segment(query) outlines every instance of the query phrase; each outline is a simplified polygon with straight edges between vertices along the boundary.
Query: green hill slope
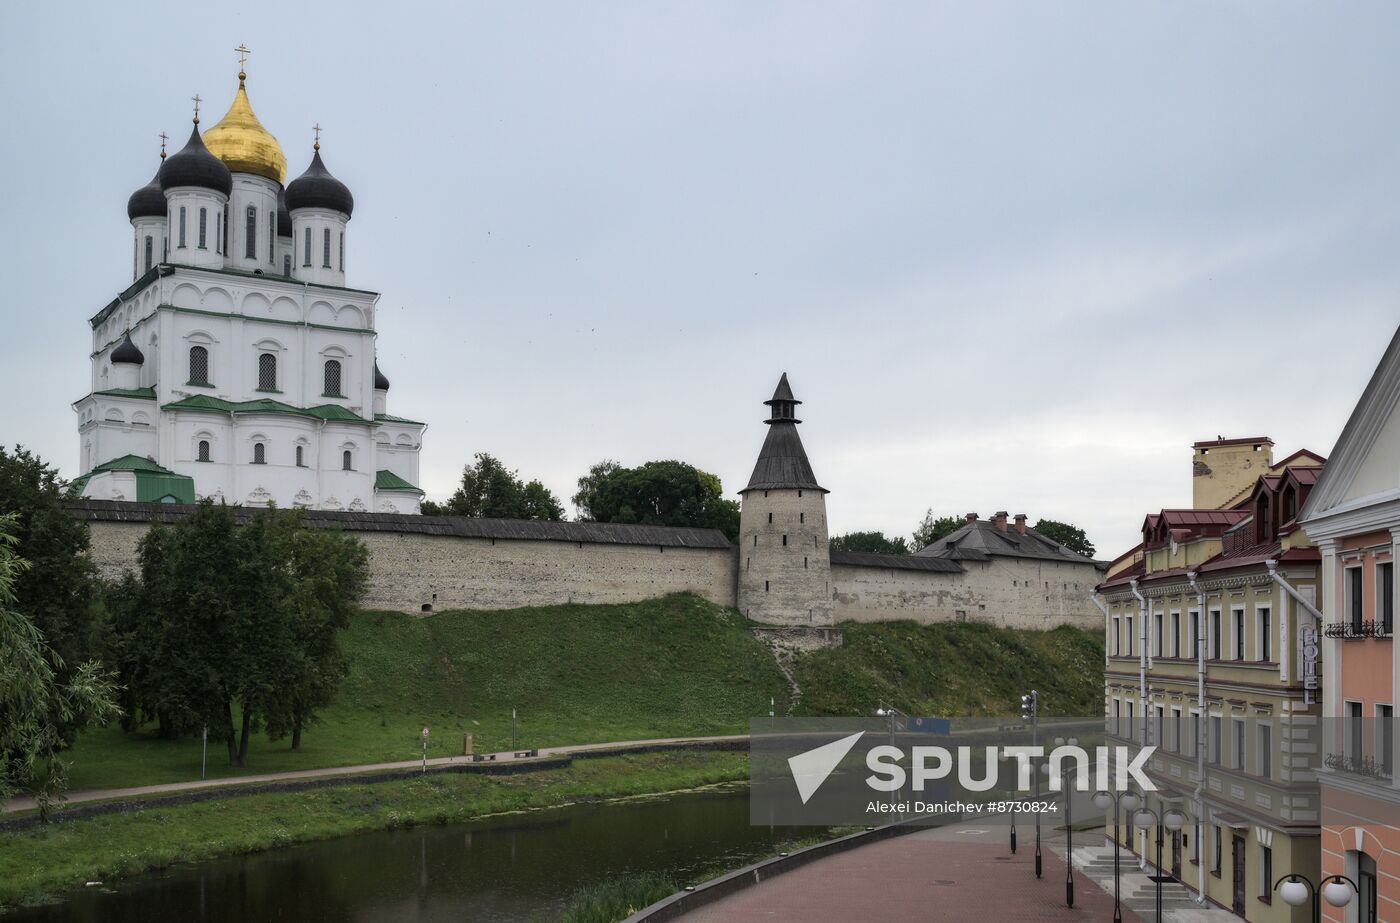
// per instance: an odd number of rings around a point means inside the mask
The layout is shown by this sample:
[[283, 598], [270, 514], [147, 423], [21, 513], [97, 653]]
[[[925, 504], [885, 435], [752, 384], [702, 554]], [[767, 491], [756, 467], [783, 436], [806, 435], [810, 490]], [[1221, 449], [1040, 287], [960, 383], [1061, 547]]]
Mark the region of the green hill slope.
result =
[[[754, 638], [738, 613], [683, 594], [635, 604], [598, 606], [575, 605], [496, 611], [450, 611], [423, 618], [396, 613], [358, 613], [343, 640], [353, 668], [336, 701], [305, 734], [301, 751], [257, 735], [245, 770], [227, 768], [222, 742], [210, 740], [209, 777], [417, 758], [421, 752], [420, 729], [430, 727], [429, 757], [460, 754], [463, 734], [472, 733], [477, 751], [503, 750], [511, 745], [511, 709], [517, 709], [517, 743], [527, 747], [671, 736], [745, 733], [750, 717], [767, 715], [771, 696], [780, 714], [787, 712], [789, 687], [766, 648]], [[891, 624], [846, 626], [846, 647], [802, 656], [793, 666], [804, 692], [802, 714], [868, 714], [881, 699], [913, 714], [1013, 713], [1019, 693], [1034, 685], [1046, 693], [1048, 707], [1060, 713], [1100, 713], [1102, 641], [1081, 631], [1008, 632], [975, 625]], [[70, 754], [75, 789], [199, 779], [200, 740], [164, 741], [147, 732], [126, 734], [114, 727], [85, 734]]]
[[1048, 632], [1002, 629], [982, 624], [960, 623], [921, 624], [903, 622], [843, 623], [845, 643], [841, 648], [811, 653], [798, 659], [793, 670], [803, 690], [802, 712], [809, 715], [868, 714], [882, 701], [910, 714], [951, 717], [1019, 714], [1020, 695], [1033, 688], [1039, 690], [1046, 715], [1099, 716], [1103, 709], [1103, 643], [1100, 634], [1063, 627]]

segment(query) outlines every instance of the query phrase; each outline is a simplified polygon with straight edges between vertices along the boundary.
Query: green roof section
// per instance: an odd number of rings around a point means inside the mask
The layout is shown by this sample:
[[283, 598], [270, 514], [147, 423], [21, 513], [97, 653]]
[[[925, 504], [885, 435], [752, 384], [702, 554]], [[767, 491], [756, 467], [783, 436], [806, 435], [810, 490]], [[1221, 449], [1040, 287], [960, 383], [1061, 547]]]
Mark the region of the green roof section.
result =
[[127, 389], [109, 389], [93, 392], [91, 396], [105, 396], [138, 399], [155, 400], [157, 396], [154, 386], [149, 388]]
[[328, 404], [307, 408], [299, 408], [273, 399], [261, 399], [239, 402], [234, 402], [206, 395], [194, 395], [189, 397], [162, 405], [162, 410], [190, 410], [233, 414], [242, 413], [259, 413], [284, 414], [337, 422], [348, 422], [368, 425], [373, 422], [339, 405]]
[[418, 421], [388, 414], [375, 414], [376, 421], [384, 422], [415, 425], [427, 425], [421, 421]]
[[192, 477], [172, 472], [148, 458], [135, 455], [126, 455], [97, 465], [89, 473], [71, 481], [67, 492], [69, 496], [80, 497], [91, 477], [96, 474], [110, 472], [132, 472], [135, 476], [137, 491], [136, 500], [142, 502], [181, 503], [195, 503], [195, 495]]
[[389, 470], [378, 470], [376, 474], [375, 489], [383, 491], [403, 491], [412, 492], [422, 495], [423, 491]]

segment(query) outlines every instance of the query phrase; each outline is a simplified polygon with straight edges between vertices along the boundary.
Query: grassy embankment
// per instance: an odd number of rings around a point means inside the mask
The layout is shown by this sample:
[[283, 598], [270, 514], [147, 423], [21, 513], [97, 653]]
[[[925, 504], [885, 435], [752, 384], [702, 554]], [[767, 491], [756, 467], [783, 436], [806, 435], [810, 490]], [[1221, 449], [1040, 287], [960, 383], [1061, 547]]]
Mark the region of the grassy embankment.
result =
[[[688, 595], [628, 605], [540, 607], [498, 612], [446, 612], [424, 619], [396, 613], [365, 612], [356, 616], [344, 640], [353, 668], [337, 700], [305, 734], [301, 751], [257, 734], [245, 769], [229, 768], [221, 740], [209, 743], [209, 777], [412, 759], [421, 754], [420, 729], [430, 726], [429, 757], [461, 754], [463, 734], [472, 733], [477, 751], [503, 750], [511, 745], [511, 709], [516, 708], [518, 744], [523, 747], [675, 736], [743, 733], [750, 718], [768, 713], [770, 696], [782, 715], [788, 707], [788, 686], [765, 649], [753, 639], [739, 615]], [[1049, 632], [1015, 631], [973, 624], [892, 623], [845, 625], [845, 646], [801, 656], [793, 667], [804, 694], [798, 712], [807, 715], [868, 715], [879, 701], [891, 703], [911, 714], [955, 716], [1016, 713], [1021, 692], [1038, 687], [1048, 714], [1097, 715], [1102, 709], [1102, 641], [1097, 635], [1065, 628]], [[86, 734], [71, 752], [73, 788], [115, 787], [198, 779], [200, 741], [164, 741], [148, 730], [125, 734], [116, 726]]]

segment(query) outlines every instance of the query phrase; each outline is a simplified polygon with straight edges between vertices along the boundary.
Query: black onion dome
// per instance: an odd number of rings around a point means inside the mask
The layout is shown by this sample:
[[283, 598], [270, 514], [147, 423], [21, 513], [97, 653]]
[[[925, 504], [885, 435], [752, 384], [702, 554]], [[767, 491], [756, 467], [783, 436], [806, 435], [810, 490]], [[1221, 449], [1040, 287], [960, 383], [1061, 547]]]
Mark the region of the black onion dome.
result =
[[232, 184], [230, 171], [225, 164], [205, 147], [196, 122], [189, 140], [184, 148], [167, 158], [158, 173], [162, 191], [185, 186], [201, 187], [217, 191], [227, 196], [231, 193]]
[[283, 189], [278, 195], [277, 232], [278, 238], [292, 238], [292, 223], [286, 201], [286, 193]]
[[325, 208], [341, 212], [349, 218], [353, 209], [353, 198], [347, 186], [330, 174], [324, 165], [317, 149], [307, 170], [286, 187], [286, 199], [289, 210], [314, 207]]
[[386, 376], [381, 371], [378, 366], [376, 361], [374, 365], [374, 389], [387, 391], [390, 387], [390, 383]]
[[145, 217], [167, 217], [167, 203], [160, 184], [160, 173], [159, 168], [150, 182], [137, 190], [129, 197], [127, 209], [129, 220], [134, 220]]
[[122, 363], [140, 365], [144, 364], [144, 355], [131, 339], [128, 332], [122, 342], [112, 352], [110, 359], [113, 364]]

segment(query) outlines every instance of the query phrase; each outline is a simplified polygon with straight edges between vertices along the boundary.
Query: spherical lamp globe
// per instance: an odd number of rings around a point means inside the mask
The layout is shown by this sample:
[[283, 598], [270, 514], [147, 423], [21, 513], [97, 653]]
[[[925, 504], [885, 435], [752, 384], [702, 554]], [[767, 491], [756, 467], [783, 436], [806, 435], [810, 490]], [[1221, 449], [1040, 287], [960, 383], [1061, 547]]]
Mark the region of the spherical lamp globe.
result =
[[1113, 797], [1108, 791], [1099, 791], [1094, 794], [1093, 799], [1094, 805], [1100, 809], [1106, 810], [1113, 806]]
[[1132, 811], [1136, 810], [1141, 804], [1141, 799], [1135, 792], [1125, 792], [1120, 798], [1120, 803], [1125, 810]]
[[1168, 830], [1175, 831], [1180, 831], [1185, 824], [1187, 819], [1183, 812], [1174, 809], [1166, 812], [1163, 818], [1163, 824]]
[[1329, 904], [1335, 907], [1345, 907], [1351, 902], [1353, 895], [1352, 887], [1346, 882], [1334, 879], [1325, 884], [1322, 890], [1323, 899]]
[[1278, 890], [1283, 901], [1291, 906], [1304, 906], [1308, 901], [1310, 896], [1307, 884], [1300, 878], [1294, 876], [1289, 878], [1279, 885]]
[[1134, 825], [1141, 829], [1146, 829], [1152, 827], [1156, 821], [1156, 817], [1151, 811], [1145, 810], [1140, 810], [1134, 816]]

